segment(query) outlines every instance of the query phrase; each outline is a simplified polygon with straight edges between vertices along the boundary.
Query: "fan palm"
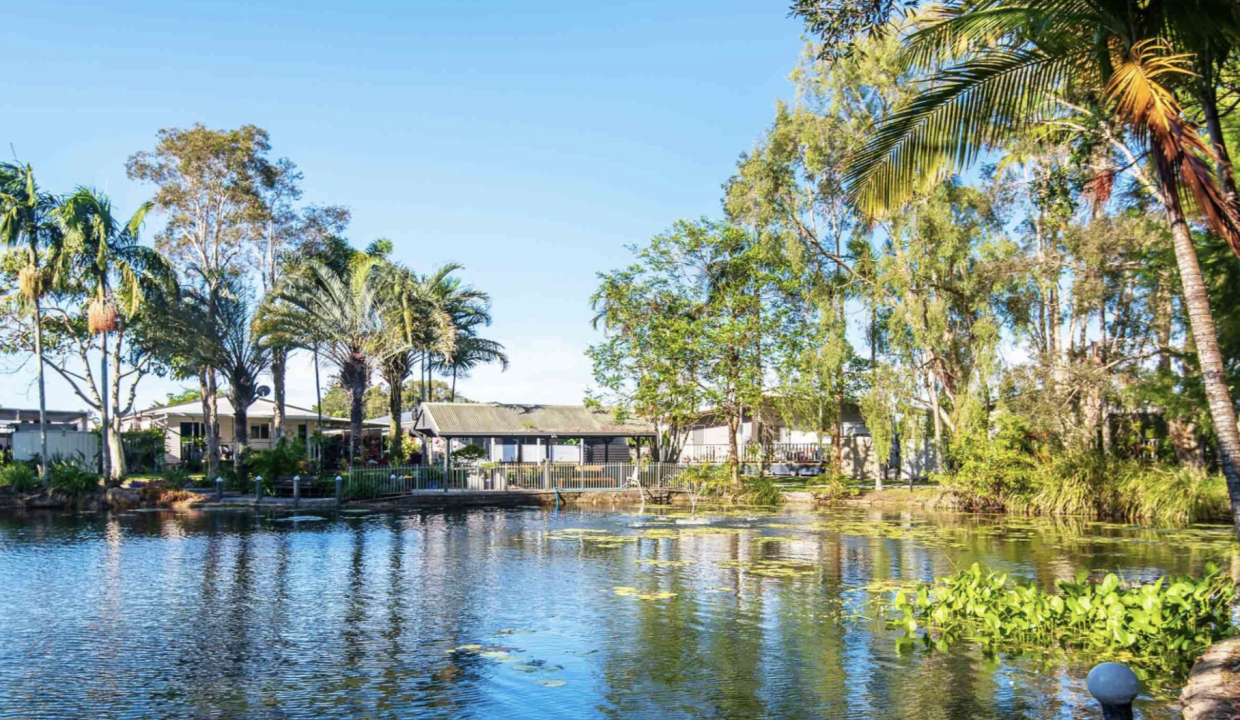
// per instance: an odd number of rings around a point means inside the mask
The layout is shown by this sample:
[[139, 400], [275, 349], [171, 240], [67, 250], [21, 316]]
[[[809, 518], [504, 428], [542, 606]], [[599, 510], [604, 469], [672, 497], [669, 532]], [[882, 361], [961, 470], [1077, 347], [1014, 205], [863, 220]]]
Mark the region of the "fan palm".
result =
[[390, 331], [384, 320], [390, 311], [389, 298], [382, 293], [382, 280], [378, 258], [358, 255], [341, 274], [316, 261], [308, 263], [304, 271], [289, 277], [272, 295], [259, 314], [258, 329], [266, 344], [317, 350], [339, 370], [340, 383], [351, 393], [350, 458], [359, 457], [361, 449], [364, 395], [373, 370], [387, 359], [410, 348], [406, 338]]
[[1126, 137], [1127, 144], [1114, 143], [1122, 153], [1148, 152], [1155, 172], [1146, 182], [1167, 213], [1193, 336], [1231, 500], [1236, 528], [1240, 534], [1240, 436], [1205, 288], [1188, 223], [1188, 211], [1194, 211], [1240, 255], [1240, 217], [1210, 172], [1210, 163], [1220, 160], [1179, 104], [1174, 90], [1192, 81], [1191, 57], [1175, 48], [1186, 22], [1194, 22], [1199, 33], [1227, 35], [1235, 27], [1236, 3], [1223, 0], [1194, 0], [1188, 3], [1199, 10], [1208, 5], [1224, 9], [1215, 26], [1196, 15], [1169, 11], [1176, 3], [1129, 0], [960, 0], [935, 9], [926, 24], [906, 40], [909, 67], [929, 74], [922, 91], [883, 122], [868, 145], [852, 160], [847, 175], [853, 196], [864, 210], [877, 215], [976, 161], [982, 153], [1041, 125], [1080, 126], [1081, 116], [1107, 138]]
[[211, 365], [219, 369], [228, 383], [228, 397], [233, 406], [234, 438], [233, 459], [236, 476], [242, 477], [244, 470], [244, 455], [249, 443], [248, 409], [259, 397], [259, 376], [271, 368], [272, 349], [259, 341], [251, 311], [251, 305], [243, 289], [234, 287], [222, 295], [217, 304], [217, 313], [220, 321], [219, 336], [209, 343], [212, 353]]
[[[63, 249], [58, 260], [60, 273], [72, 277], [74, 282], [81, 285], [88, 300], [88, 328], [91, 333], [100, 335], [100, 409], [104, 438], [102, 454], [103, 474], [110, 480], [118, 480], [124, 473], [124, 459], [119, 440], [119, 422], [109, 401], [109, 389], [114, 399], [119, 387], [109, 388], [109, 369], [108, 334], [120, 330], [122, 321], [133, 317], [142, 307], [150, 292], [167, 290], [176, 286], [175, 272], [165, 258], [154, 249], [140, 245], [137, 237], [151, 204], [144, 204], [122, 225], [118, 220], [107, 197], [92, 189], [80, 188], [52, 211], [63, 235]], [[118, 371], [121, 358], [112, 357]]]
[[42, 301], [54, 278], [45, 270], [46, 260], [55, 261], [59, 254], [62, 238], [52, 216], [56, 203], [54, 198], [38, 189], [31, 166], [4, 162], [0, 167], [0, 243], [13, 248], [24, 247], [24, 262], [20, 272], [21, 297], [31, 307], [34, 324], [34, 344], [39, 402], [40, 453], [39, 472], [45, 488], [48, 487], [47, 463], [46, 395], [44, 373]]

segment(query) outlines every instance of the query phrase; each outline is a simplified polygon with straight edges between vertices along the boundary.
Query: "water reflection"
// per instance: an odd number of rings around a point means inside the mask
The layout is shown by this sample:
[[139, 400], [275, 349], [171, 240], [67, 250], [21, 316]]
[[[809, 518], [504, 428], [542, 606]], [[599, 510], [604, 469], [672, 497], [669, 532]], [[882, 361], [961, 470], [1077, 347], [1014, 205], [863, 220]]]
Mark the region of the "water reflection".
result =
[[[293, 522], [245, 513], [137, 513], [115, 516], [36, 514], [0, 517], [0, 717], [505, 718], [1066, 718], [1099, 717], [1083, 690], [1084, 667], [1006, 656], [991, 658], [965, 645], [946, 653], [900, 650], [879, 612], [893, 582], [926, 580], [977, 560], [1048, 586], [1081, 570], [1115, 571], [1130, 579], [1197, 570], [1209, 559], [1240, 570], [1240, 560], [1226, 527], [1144, 529], [1093, 523], [938, 517], [875, 511], [811, 514], [742, 512], [719, 516], [711, 526], [676, 525], [676, 518], [613, 513], [478, 510], [473, 512], [338, 516], [319, 522]], [[1145, 699], [1144, 718], [1176, 717], [1169, 700]]]

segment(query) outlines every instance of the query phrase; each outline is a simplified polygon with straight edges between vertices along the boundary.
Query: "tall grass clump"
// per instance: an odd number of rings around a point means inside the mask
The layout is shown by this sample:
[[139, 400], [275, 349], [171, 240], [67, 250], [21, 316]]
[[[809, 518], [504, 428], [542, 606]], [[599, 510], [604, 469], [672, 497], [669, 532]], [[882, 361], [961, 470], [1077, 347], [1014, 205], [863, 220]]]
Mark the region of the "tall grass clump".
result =
[[940, 479], [944, 488], [956, 505], [964, 509], [1018, 512], [1039, 515], [1075, 515], [1115, 521], [1188, 523], [1225, 519], [1229, 512], [1229, 502], [1224, 477], [1191, 468], [1145, 464], [1136, 459], [1108, 457], [1099, 453], [1070, 451], [1047, 457], [1028, 455], [1015, 462], [1006, 457], [992, 465], [976, 462]]

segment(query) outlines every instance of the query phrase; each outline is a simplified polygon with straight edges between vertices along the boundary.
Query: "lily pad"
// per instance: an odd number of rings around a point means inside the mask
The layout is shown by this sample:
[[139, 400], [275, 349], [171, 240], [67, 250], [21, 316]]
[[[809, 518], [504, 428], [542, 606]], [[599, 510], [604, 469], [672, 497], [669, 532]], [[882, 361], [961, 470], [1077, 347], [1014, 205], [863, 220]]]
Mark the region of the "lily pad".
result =
[[564, 680], [554, 679], [538, 680], [538, 684], [544, 687], [555, 688], [564, 686], [568, 683]]
[[327, 519], [319, 516], [307, 515], [296, 515], [278, 519], [274, 522], [311, 522], [322, 521]]

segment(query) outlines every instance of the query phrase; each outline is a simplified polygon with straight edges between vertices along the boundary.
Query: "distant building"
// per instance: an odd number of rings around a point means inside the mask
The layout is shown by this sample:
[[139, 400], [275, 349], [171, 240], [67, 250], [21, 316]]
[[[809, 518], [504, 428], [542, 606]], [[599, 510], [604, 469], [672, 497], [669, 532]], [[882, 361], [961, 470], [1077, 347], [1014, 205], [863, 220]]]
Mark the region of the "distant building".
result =
[[[196, 462], [201, 459], [205, 434], [204, 415], [201, 400], [196, 400], [174, 405], [158, 407], [130, 414], [122, 418], [122, 430], [162, 429], [165, 437], [165, 464], [176, 465], [185, 461]], [[273, 426], [275, 402], [265, 398], [256, 400], [248, 409], [249, 447], [253, 450], [269, 449], [275, 442]], [[318, 427], [319, 416], [315, 411], [285, 403], [285, 425], [290, 436], [308, 441]], [[218, 399], [221, 450], [225, 455], [231, 451], [234, 437], [233, 407], [229, 399], [220, 395]], [[324, 416], [322, 420], [322, 431], [326, 434], [342, 434], [349, 432], [350, 422], [347, 418]], [[366, 432], [379, 434], [380, 423], [365, 421]]]
[[[422, 403], [418, 409], [402, 415], [402, 428], [424, 439], [433, 456], [425, 459], [429, 462], [441, 461], [445, 449], [454, 450], [466, 444], [476, 445], [484, 450], [489, 461], [504, 463], [525, 463], [550, 461], [593, 464], [630, 462], [637, 449], [654, 447], [655, 431], [649, 424], [634, 418], [618, 423], [611, 411], [593, 409], [582, 406], [482, 403]], [[375, 420], [387, 425], [387, 418]]]

